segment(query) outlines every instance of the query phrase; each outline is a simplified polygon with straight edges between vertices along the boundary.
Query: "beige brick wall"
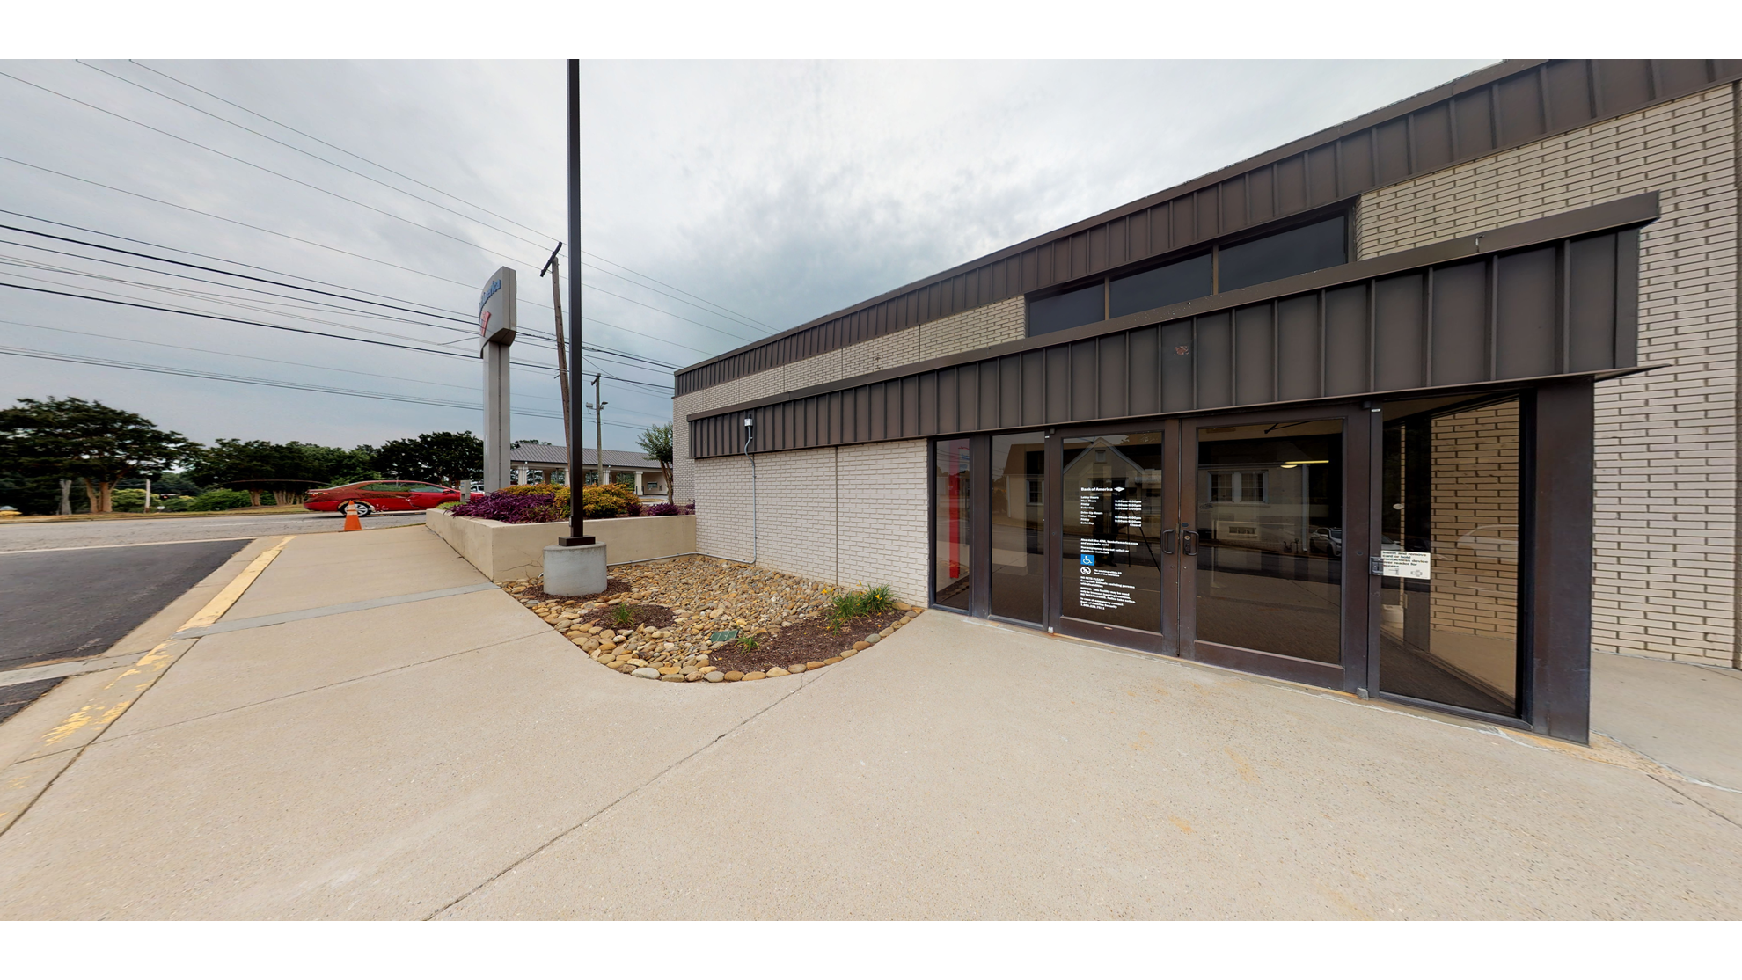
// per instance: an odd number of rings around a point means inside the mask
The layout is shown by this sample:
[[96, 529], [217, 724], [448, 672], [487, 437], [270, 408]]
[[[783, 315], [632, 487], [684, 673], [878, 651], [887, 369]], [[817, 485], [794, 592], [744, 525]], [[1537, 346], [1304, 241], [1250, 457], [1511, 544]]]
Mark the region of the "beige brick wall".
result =
[[1360, 199], [1358, 242], [1364, 258], [1648, 191], [1660, 193], [1661, 217], [1641, 234], [1639, 362], [1657, 370], [1597, 385], [1594, 646], [1602, 650], [1725, 665], [1735, 656], [1737, 473], [1737, 108], [1732, 87], [1721, 87], [1373, 192]]
[[[1508, 556], [1498, 541], [1515, 537], [1519, 518], [1519, 402], [1510, 401], [1432, 420], [1431, 437], [1432, 629], [1510, 639], [1516, 637], [1518, 562], [1516, 551]], [[1466, 534], [1477, 534], [1482, 540], [1459, 545]]]
[[[926, 601], [926, 443], [923, 439], [863, 446], [756, 454], [755, 555], [763, 566], [812, 579], [847, 586], [890, 585], [903, 601]], [[750, 462], [741, 456], [695, 461], [698, 549], [710, 555], [745, 560], [753, 557]]]
[[1022, 338], [1026, 331], [1026, 300], [1019, 296], [773, 369], [682, 396], [673, 401], [674, 459], [674, 500], [685, 501], [697, 499], [695, 460], [690, 459], [687, 415], [825, 383]]
[[927, 601], [927, 440], [922, 439], [839, 448], [839, 582], [846, 586], [890, 584], [901, 599], [921, 603]]

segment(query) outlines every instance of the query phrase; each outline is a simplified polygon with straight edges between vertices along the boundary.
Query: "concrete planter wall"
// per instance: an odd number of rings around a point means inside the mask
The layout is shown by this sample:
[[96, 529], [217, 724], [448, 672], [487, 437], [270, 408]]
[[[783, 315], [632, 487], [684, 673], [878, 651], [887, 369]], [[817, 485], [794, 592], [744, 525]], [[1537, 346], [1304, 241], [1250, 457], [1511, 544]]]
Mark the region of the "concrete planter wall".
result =
[[[448, 511], [434, 509], [427, 511], [427, 525], [472, 565], [497, 583], [543, 575], [543, 549], [568, 533], [568, 523], [509, 524], [486, 519], [457, 517]], [[694, 515], [658, 517], [637, 517], [586, 521], [586, 532], [607, 547], [607, 562], [611, 564], [696, 552], [696, 519]]]

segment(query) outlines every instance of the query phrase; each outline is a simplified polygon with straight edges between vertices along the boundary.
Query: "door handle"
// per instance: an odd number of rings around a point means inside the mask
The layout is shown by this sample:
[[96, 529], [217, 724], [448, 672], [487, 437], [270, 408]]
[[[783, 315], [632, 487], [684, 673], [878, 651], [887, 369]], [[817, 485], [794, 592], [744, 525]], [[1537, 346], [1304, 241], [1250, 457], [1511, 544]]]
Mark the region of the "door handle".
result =
[[1190, 530], [1188, 525], [1181, 523], [1181, 545], [1183, 553], [1187, 556], [1196, 556], [1197, 535], [1194, 531]]
[[1173, 529], [1168, 529], [1162, 532], [1162, 551], [1164, 554], [1171, 555], [1175, 554], [1175, 548], [1174, 537], [1177, 532]]

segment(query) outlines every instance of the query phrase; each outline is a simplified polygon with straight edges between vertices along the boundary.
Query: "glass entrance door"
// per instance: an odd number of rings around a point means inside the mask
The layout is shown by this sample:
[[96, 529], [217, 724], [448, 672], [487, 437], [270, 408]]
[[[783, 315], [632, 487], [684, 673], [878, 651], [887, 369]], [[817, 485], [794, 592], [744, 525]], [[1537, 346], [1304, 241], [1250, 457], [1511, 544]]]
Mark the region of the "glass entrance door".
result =
[[1061, 448], [1061, 544], [1059, 629], [1068, 634], [1168, 653], [1175, 609], [1164, 599], [1164, 583], [1172, 551], [1170, 486], [1177, 448], [1177, 423], [1145, 431], [1089, 433], [1063, 436]]
[[1184, 425], [1180, 474], [1180, 595], [1182, 648], [1188, 657], [1327, 686], [1342, 687], [1345, 648], [1351, 632], [1364, 642], [1364, 628], [1345, 629], [1346, 531], [1349, 526], [1346, 495], [1346, 413], [1335, 409], [1326, 417], [1290, 416], [1279, 419], [1189, 422]]

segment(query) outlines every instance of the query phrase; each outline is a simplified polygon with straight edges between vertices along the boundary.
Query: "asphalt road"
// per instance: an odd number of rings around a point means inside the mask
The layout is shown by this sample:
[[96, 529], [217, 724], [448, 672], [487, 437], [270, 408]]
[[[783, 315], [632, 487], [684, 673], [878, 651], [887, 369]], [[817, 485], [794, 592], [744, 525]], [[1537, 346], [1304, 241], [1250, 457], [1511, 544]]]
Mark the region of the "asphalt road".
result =
[[241, 539], [164, 545], [159, 547], [120, 547], [0, 554], [0, 641], [0, 671], [26, 666], [96, 657], [222, 564], [247, 542]]
[[[340, 531], [343, 523], [342, 515], [310, 512], [305, 514], [248, 515], [239, 513], [206, 517], [76, 521], [45, 523], [0, 524], [0, 553], [223, 539], [246, 539], [265, 536]], [[424, 522], [423, 511], [378, 514], [362, 520], [365, 528], [383, 528]]]
[[[97, 656], [213, 571], [252, 538], [340, 531], [343, 516], [323, 513], [255, 515], [237, 514], [220, 516], [0, 524], [0, 652], [0, 671]], [[367, 529], [423, 523], [423, 511], [374, 515], [362, 521]]]

